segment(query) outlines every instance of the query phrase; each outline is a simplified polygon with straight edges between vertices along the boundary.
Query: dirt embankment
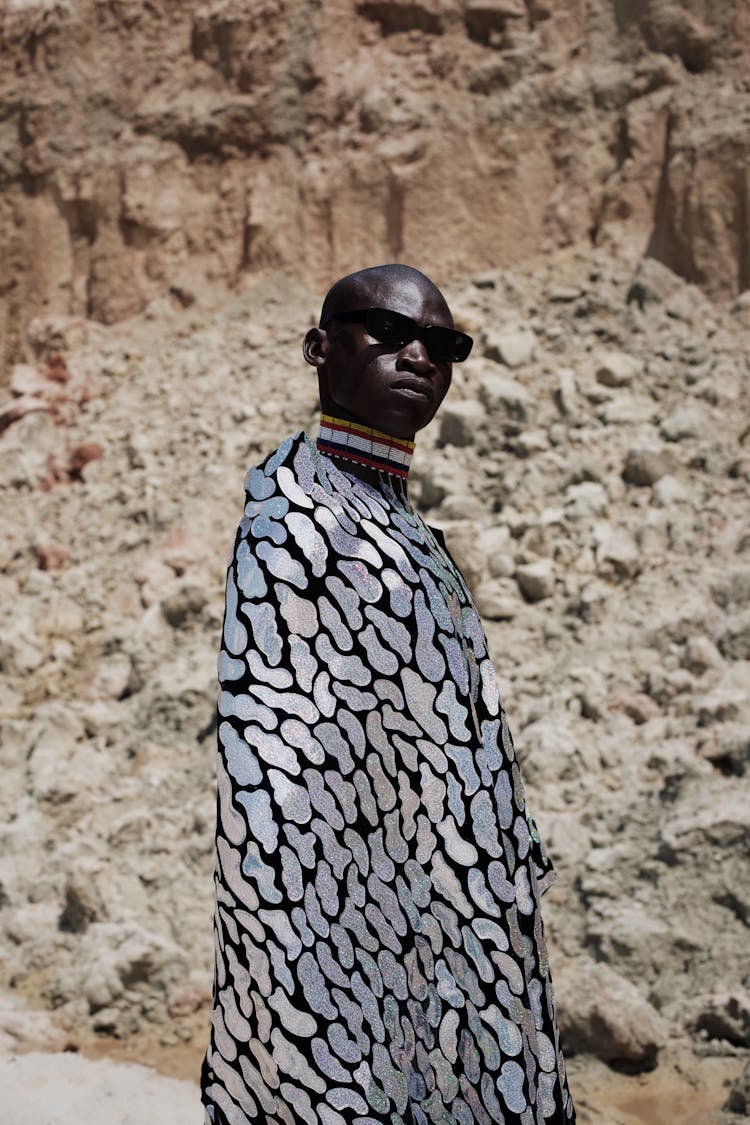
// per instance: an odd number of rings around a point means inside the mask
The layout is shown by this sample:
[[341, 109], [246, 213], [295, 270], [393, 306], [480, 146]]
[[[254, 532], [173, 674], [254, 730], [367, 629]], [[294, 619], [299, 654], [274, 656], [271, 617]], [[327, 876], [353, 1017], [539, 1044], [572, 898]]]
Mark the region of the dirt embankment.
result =
[[0, 367], [25, 357], [25, 324], [36, 314], [86, 315], [109, 324], [130, 316], [168, 292], [186, 305], [207, 287], [235, 287], [244, 275], [286, 268], [318, 285], [367, 262], [397, 259], [421, 262], [441, 281], [469, 271], [515, 265], [532, 255], [586, 240], [637, 260], [645, 250], [715, 297], [728, 297], [749, 285], [748, 202], [750, 11], [743, 0], [638, 0], [591, 4], [575, 0], [288, 0], [260, 5], [249, 0], [155, 0], [14, 0], [0, 11]]

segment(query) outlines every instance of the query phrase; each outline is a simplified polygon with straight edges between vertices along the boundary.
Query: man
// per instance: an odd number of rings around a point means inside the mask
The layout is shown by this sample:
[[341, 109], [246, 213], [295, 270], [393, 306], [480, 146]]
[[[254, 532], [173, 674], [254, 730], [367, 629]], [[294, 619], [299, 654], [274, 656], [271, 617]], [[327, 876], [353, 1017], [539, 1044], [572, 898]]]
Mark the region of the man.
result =
[[407, 480], [414, 437], [434, 416], [450, 386], [452, 364], [468, 357], [472, 340], [456, 330], [444, 296], [423, 274], [394, 264], [361, 271], [335, 283], [302, 350], [318, 373], [322, 414], [317, 443], [298, 433], [247, 476], [247, 503], [228, 573], [223, 645], [220, 659], [215, 1002], [202, 1085], [207, 1124], [236, 1125], [256, 1122], [318, 1125], [436, 1123], [566, 1123], [575, 1120], [558, 1040], [539, 903], [552, 872], [525, 807], [520, 774], [476, 609], [440, 534], [426, 525], [408, 503]]

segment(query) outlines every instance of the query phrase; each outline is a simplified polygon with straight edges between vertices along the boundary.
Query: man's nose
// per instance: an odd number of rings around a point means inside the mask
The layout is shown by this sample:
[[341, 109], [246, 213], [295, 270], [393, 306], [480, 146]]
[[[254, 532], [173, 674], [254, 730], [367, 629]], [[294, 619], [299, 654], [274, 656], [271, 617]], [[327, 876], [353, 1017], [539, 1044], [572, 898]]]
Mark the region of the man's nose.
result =
[[401, 350], [399, 360], [405, 365], [421, 373], [428, 373], [435, 370], [435, 366], [423, 341], [417, 337], [405, 345]]

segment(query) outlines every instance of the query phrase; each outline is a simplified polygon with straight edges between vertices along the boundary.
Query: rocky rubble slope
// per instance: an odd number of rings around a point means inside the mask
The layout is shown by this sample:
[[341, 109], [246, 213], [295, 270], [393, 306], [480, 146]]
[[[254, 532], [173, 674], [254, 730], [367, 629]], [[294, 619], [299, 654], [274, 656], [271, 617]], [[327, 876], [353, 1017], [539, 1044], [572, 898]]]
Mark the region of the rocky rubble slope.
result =
[[295, 0], [8, 0], [0, 8], [0, 370], [24, 358], [26, 324], [30, 315], [84, 315], [113, 324], [169, 293], [187, 305], [207, 286], [236, 286], [246, 274], [286, 268], [320, 285], [369, 260], [426, 260], [440, 281], [470, 270], [517, 264], [529, 256], [588, 239], [637, 261], [645, 250], [716, 297], [725, 298], [749, 286], [750, 6], [742, 0]]
[[[419, 438], [412, 495], [430, 522], [440, 525], [476, 593], [524, 766], [530, 802], [560, 876], [546, 900], [561, 1018], [571, 1050], [637, 1071], [653, 1067], [665, 1045], [678, 1040], [697, 1055], [740, 1056], [750, 1047], [747, 953], [750, 918], [750, 521], [750, 300], [717, 305], [652, 259], [634, 272], [603, 252], [583, 249], [537, 260], [522, 272], [490, 271], [452, 286], [458, 321], [478, 340], [435, 424]], [[0, 475], [5, 532], [0, 545], [0, 591], [6, 611], [0, 644], [0, 928], [4, 985], [55, 1012], [56, 1046], [96, 1033], [172, 1045], [205, 1037], [210, 983], [215, 658], [222, 610], [223, 568], [241, 511], [243, 473], [286, 434], [316, 420], [316, 390], [298, 343], [316, 313], [313, 295], [283, 279], [266, 279], [219, 307], [156, 300], [140, 317], [114, 328], [71, 317], [34, 320], [28, 333], [33, 363], [16, 365], [0, 415]], [[11, 1040], [34, 1041], [29, 1021], [5, 1025]]]

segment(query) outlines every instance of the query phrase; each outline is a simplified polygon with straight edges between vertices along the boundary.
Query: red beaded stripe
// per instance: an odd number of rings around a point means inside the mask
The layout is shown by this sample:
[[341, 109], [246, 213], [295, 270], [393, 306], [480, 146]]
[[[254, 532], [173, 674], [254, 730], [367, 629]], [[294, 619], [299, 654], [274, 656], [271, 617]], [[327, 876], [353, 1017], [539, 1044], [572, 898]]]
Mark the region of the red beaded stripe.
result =
[[385, 471], [405, 479], [408, 477], [408, 469], [388, 461], [370, 458], [353, 450], [349, 447], [341, 448], [325, 442], [319, 438], [316, 445], [321, 451], [330, 455], [357, 462], [377, 470]]

